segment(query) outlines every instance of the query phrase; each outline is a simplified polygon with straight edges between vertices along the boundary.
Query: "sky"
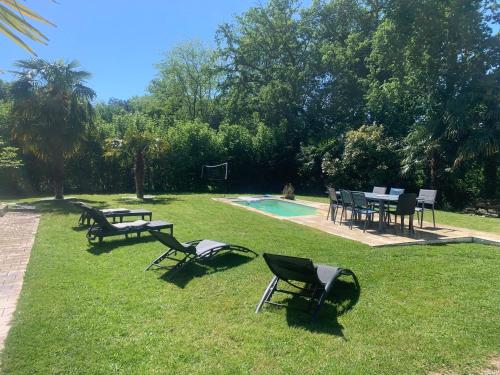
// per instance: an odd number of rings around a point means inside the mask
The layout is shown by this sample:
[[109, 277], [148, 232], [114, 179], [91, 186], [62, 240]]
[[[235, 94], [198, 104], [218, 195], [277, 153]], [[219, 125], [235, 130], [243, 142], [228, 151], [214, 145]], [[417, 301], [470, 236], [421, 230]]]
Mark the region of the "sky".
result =
[[[27, 0], [22, 3], [34, 10], [57, 26], [53, 27], [35, 24], [50, 40], [47, 46], [29, 41], [28, 43], [41, 58], [48, 60], [62, 59], [79, 61], [83, 69], [92, 73], [92, 77], [87, 84], [96, 91], [98, 101], [106, 101], [112, 97], [122, 99], [144, 94], [149, 83], [156, 75], [155, 64], [161, 61], [165, 53], [177, 44], [191, 40], [199, 40], [207, 46], [215, 46], [215, 33], [219, 24], [232, 21], [234, 16], [242, 13], [249, 8], [259, 4], [258, 0], [58, 0]], [[16, 60], [30, 58], [30, 54], [0, 33], [0, 70], [4, 71], [0, 79], [12, 81], [13, 77], [8, 71], [15, 69], [12, 65]]]

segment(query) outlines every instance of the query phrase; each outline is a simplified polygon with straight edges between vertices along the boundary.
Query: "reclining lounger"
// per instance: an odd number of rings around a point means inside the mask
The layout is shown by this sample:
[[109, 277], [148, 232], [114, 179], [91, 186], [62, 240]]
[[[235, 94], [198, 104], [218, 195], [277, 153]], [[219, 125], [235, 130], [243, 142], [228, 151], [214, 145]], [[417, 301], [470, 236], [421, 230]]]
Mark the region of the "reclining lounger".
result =
[[162, 229], [169, 228], [172, 235], [173, 231], [173, 225], [174, 224], [162, 221], [146, 221], [140, 220], [132, 222], [117, 223], [115, 224], [110, 223], [101, 211], [92, 208], [87, 211], [88, 213], [94, 221], [94, 222], [87, 232], [87, 237], [90, 242], [98, 238], [101, 243], [104, 237], [123, 235], [127, 238], [129, 234], [136, 233], [138, 238], [142, 232], [152, 232], [150, 233], [158, 232]]
[[[186, 265], [199, 259], [211, 258], [222, 251], [236, 251], [246, 253], [252, 253], [257, 256], [259, 255], [251, 250], [241, 246], [209, 240], [197, 240], [181, 243], [172, 235], [160, 232], [151, 232], [152, 235], [159, 241], [169, 249], [151, 263], [144, 271], [148, 271], [151, 267], [166, 268], [171, 270], [170, 276]], [[158, 265], [165, 259], [170, 259], [178, 262], [174, 266], [168, 267]], [[180, 253], [185, 256], [180, 260], [172, 256]]]
[[[322, 264], [314, 264], [311, 259], [264, 253], [263, 257], [274, 276], [265, 291], [255, 311], [257, 314], [261, 309], [265, 302], [266, 303], [282, 306], [282, 304], [276, 303], [271, 301], [272, 295], [276, 292], [309, 297], [311, 305], [315, 300], [317, 304], [312, 316], [312, 322], [316, 319], [318, 313], [325, 299], [331, 290], [336, 280], [343, 275], [348, 275], [353, 277], [356, 286], [359, 290], [359, 284], [355, 275], [351, 270]], [[296, 288], [302, 291], [302, 293], [278, 289], [278, 281], [283, 281]], [[296, 285], [293, 281], [305, 283], [304, 287]]]
[[[143, 221], [147, 216], [151, 222], [152, 218], [152, 213], [150, 210], [142, 209], [135, 209], [131, 210], [122, 208], [115, 208], [111, 209], [104, 209], [98, 210], [103, 213], [106, 218], [111, 218], [114, 224], [119, 218], [119, 222], [123, 222], [123, 217], [140, 217]], [[92, 217], [89, 215], [88, 210], [94, 208], [82, 202], [74, 202], [74, 205], [81, 209], [82, 211], [78, 221], [78, 225], [85, 225], [90, 226]]]

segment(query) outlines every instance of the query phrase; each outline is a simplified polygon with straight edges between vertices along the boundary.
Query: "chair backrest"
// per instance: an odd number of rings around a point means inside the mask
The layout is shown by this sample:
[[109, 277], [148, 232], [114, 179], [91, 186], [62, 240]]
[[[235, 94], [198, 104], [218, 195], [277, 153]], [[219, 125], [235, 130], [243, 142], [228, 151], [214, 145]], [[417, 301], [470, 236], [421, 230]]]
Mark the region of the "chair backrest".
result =
[[373, 189], [372, 193], [379, 194], [385, 194], [387, 189], [386, 187], [380, 187], [374, 186]]
[[391, 186], [390, 190], [389, 195], [400, 195], [404, 193], [405, 189], [399, 188], [392, 188]]
[[98, 224], [100, 228], [106, 231], [116, 231], [117, 229], [110, 223], [109, 222], [103, 213], [99, 210], [85, 205], [84, 207], [82, 204], [82, 207], [94, 221]]
[[328, 187], [329, 198], [330, 200], [330, 204], [332, 203], [336, 203], [338, 202], [337, 198], [337, 194], [335, 188], [331, 187]]
[[188, 246], [184, 245], [178, 241], [175, 237], [169, 234], [157, 231], [151, 231], [150, 233], [160, 242], [164, 245], [170, 248], [183, 253], [196, 253], [196, 250], [194, 246]]
[[354, 206], [360, 208], [366, 208], [367, 206], [367, 201], [364, 192], [352, 191], [354, 192], [351, 192]]
[[283, 280], [301, 281], [300, 282], [319, 284], [316, 267], [310, 259], [304, 258], [280, 255], [274, 254], [264, 253], [263, 256], [271, 272]]
[[422, 201], [427, 204], [434, 204], [436, 199], [437, 194], [437, 190], [421, 189], [419, 191], [418, 199]]
[[399, 196], [398, 201], [396, 209], [396, 214], [399, 215], [413, 215], [415, 212], [416, 203], [417, 195], [414, 193], [404, 193], [400, 195]]
[[347, 190], [341, 190], [341, 195], [342, 203], [346, 205], [349, 205], [353, 203], [351, 191]]

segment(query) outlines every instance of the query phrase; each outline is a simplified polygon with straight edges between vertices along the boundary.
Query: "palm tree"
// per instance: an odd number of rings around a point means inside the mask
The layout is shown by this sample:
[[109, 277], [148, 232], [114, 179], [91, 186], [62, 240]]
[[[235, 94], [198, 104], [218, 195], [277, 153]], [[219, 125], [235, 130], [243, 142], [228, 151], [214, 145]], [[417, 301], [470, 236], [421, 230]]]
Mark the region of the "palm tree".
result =
[[115, 115], [112, 121], [116, 130], [115, 137], [108, 140], [106, 156], [120, 156], [133, 160], [136, 196], [139, 200], [144, 198], [144, 190], [146, 159], [151, 156], [159, 155], [166, 146], [159, 135], [154, 122], [144, 114], [138, 113], [127, 113], [120, 115]]
[[12, 84], [13, 108], [13, 136], [23, 147], [25, 151], [30, 152], [36, 157], [47, 163], [53, 184], [56, 199], [63, 199], [64, 167], [65, 159], [75, 153], [86, 129], [91, 123], [93, 115], [93, 108], [91, 102], [95, 96], [95, 92], [84, 84], [90, 73], [77, 69], [80, 65], [75, 61], [70, 62], [58, 61], [51, 63], [37, 58], [29, 60], [20, 60], [15, 65], [22, 70], [16, 72], [19, 79]]
[[53, 26], [56, 26], [29, 8], [19, 3], [19, 1], [13, 0], [0, 0], [0, 33], [2, 33], [24, 49], [36, 56], [36, 53], [19, 37], [22, 35], [36, 42], [46, 45], [48, 40], [48, 38], [26, 20], [29, 19], [33, 20]]

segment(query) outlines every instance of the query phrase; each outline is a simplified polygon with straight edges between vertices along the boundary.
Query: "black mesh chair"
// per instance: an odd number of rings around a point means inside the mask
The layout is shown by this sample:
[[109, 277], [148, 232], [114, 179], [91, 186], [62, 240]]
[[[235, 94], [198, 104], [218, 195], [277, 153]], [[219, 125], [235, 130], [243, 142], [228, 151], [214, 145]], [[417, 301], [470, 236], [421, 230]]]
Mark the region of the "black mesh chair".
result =
[[[351, 192], [353, 201], [353, 211], [354, 217], [358, 219], [362, 219], [363, 215], [365, 216], [364, 223], [363, 231], [365, 233], [368, 220], [373, 221], [373, 216], [376, 211], [370, 207], [363, 192]], [[351, 221], [351, 227], [352, 225], [352, 219]]]
[[414, 229], [413, 224], [413, 220], [415, 212], [417, 200], [417, 195], [413, 193], [402, 193], [399, 197], [395, 210], [388, 211], [388, 214], [394, 214], [396, 218], [397, 216], [401, 216], [401, 229], [404, 229], [404, 217], [409, 215], [409, 230], [413, 231]]
[[[398, 195], [398, 196], [404, 193], [406, 189], [402, 188], [393, 188], [391, 187], [389, 191], [389, 195]], [[389, 214], [389, 212], [395, 208], [391, 203], [388, 203], [386, 209], [386, 214], [388, 218], [389, 222], [391, 222], [390, 212]], [[395, 223], [397, 223], [397, 216], [395, 219]]]
[[341, 195], [342, 205], [341, 217], [339, 223], [341, 226], [342, 224], [342, 219], [344, 216], [344, 212], [345, 214], [345, 220], [347, 220], [347, 211], [351, 209], [350, 224], [350, 228], [352, 228], [352, 217], [353, 203], [351, 191], [347, 190], [342, 190], [340, 191]]
[[330, 216], [331, 213], [331, 216], [332, 220], [335, 224], [336, 217], [338, 210], [338, 209], [342, 207], [341, 200], [338, 199], [336, 190], [332, 187], [328, 187], [329, 201], [329, 209], [327, 215], [327, 221]]
[[[387, 187], [380, 187], [374, 186], [372, 192], [372, 193], [377, 194], [386, 194]], [[373, 201], [370, 203], [371, 208], [374, 209], [379, 207], [379, 202]]]
[[437, 194], [437, 190], [419, 189], [419, 194], [417, 198], [417, 205], [416, 210], [417, 214], [417, 218], [420, 222], [420, 226], [422, 229], [425, 205], [431, 206], [432, 213], [433, 219], [433, 224], [434, 228], [436, 227], [435, 220], [435, 215], [434, 208]]
[[[320, 264], [314, 264], [311, 259], [272, 254], [264, 253], [263, 256], [269, 268], [274, 275], [256, 308], [256, 313], [259, 312], [265, 303], [281, 306], [284, 305], [270, 301], [275, 291], [292, 295], [304, 296], [309, 299], [311, 306], [316, 302], [316, 307], [312, 315], [312, 321], [316, 319], [318, 313], [326, 298], [332, 289], [336, 280], [343, 275], [348, 275], [353, 277], [357, 289], [359, 290], [359, 283], [354, 273], [349, 269]], [[298, 292], [288, 290], [278, 289], [278, 283], [282, 281], [299, 290]], [[299, 286], [296, 282], [304, 284]]]

